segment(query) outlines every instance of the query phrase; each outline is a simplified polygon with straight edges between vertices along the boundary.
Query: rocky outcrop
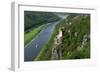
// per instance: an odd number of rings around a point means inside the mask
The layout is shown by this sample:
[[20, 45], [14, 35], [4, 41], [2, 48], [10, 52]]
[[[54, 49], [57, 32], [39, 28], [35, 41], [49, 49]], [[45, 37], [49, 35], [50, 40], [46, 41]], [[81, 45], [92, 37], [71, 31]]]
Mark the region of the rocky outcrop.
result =
[[59, 31], [56, 36], [54, 40], [54, 45], [52, 49], [52, 55], [51, 59], [54, 60], [55, 60], [59, 59], [62, 55], [61, 50], [59, 49], [62, 49], [57, 47], [62, 43], [62, 32], [59, 28]]

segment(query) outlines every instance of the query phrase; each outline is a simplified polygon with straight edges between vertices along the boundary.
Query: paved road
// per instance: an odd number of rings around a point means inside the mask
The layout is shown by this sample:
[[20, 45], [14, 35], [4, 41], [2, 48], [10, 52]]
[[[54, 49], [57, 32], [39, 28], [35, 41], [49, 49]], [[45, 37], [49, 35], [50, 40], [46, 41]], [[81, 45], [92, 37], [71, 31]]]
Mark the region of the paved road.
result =
[[50, 35], [51, 35], [54, 28], [60, 21], [56, 21], [58, 22], [54, 22], [48, 23], [47, 27], [39, 33], [38, 37], [37, 37], [34, 39], [33, 39], [31, 43], [29, 43], [26, 47], [25, 45], [24, 52], [24, 61], [33, 61], [41, 50], [43, 46], [47, 43], [50, 37]]

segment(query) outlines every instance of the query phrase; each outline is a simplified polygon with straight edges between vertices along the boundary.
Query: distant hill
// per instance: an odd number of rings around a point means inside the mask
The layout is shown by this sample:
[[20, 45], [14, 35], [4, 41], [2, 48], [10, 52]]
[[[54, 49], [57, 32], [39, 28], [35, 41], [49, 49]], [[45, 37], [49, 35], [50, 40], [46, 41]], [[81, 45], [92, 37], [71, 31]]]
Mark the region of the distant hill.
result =
[[68, 13], [64, 13], [62, 12], [60, 13], [58, 12], [53, 13], [63, 19], [67, 18], [69, 15]]
[[51, 22], [56, 21], [60, 19], [60, 17], [59, 17], [53, 13], [51, 12], [44, 12], [30, 11], [24, 11], [24, 27], [26, 32], [28, 29], [35, 27], [34, 28], [39, 26], [40, 25]]

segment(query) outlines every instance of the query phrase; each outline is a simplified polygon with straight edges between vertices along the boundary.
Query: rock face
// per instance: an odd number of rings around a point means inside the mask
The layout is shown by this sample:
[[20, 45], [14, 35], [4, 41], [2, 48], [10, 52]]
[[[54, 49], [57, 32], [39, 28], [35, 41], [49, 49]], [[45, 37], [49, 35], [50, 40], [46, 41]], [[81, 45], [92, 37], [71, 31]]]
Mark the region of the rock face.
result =
[[50, 59], [55, 60], [59, 59], [58, 58], [58, 54], [56, 48], [52, 48], [52, 58]]
[[79, 52], [82, 48], [83, 50], [84, 45], [87, 44], [87, 43], [89, 39], [89, 35], [85, 34], [83, 37], [83, 38], [82, 42], [80, 46], [79, 45], [77, 49]]
[[62, 31], [60, 29], [58, 33], [56, 36], [55, 40], [55, 44], [58, 45], [61, 43], [62, 33]]
[[54, 60], [56, 60], [60, 58], [61, 57], [61, 53], [60, 48], [56, 48], [60, 45], [59, 44], [63, 43], [62, 42], [62, 32], [59, 28], [59, 31], [56, 36], [54, 40], [54, 45], [52, 49], [52, 55], [51, 59]]

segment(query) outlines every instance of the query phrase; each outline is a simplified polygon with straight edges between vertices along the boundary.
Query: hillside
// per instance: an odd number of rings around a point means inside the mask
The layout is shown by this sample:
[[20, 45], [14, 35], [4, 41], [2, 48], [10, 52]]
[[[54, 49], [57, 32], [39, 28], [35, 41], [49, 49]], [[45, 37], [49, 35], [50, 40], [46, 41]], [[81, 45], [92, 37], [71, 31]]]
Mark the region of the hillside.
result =
[[62, 23], [64, 24], [60, 26], [62, 26], [63, 37], [62, 35], [62, 44], [60, 44], [60, 46], [62, 50], [61, 49], [62, 55], [62, 57], [60, 58], [65, 59], [79, 59], [90, 58], [90, 15], [88, 14], [70, 14], [68, 18]]
[[59, 20], [60, 18], [56, 15], [51, 12], [44, 12], [30, 11], [24, 11], [24, 24], [25, 28], [24, 26], [25, 30], [26, 31], [32, 28], [35, 28], [41, 25], [51, 22]]
[[[37, 60], [60, 60], [65, 59], [63, 60], [68, 59], [85, 59], [90, 58], [90, 15], [88, 14], [80, 14], [68, 13], [68, 14], [67, 18], [60, 22], [61, 23], [57, 26], [56, 27], [54, 31], [53, 30], [53, 34], [46, 46], [45, 45], [42, 51], [38, 56], [36, 59]], [[61, 38], [60, 36], [59, 38], [59, 33], [61, 33], [60, 35], [62, 34]]]

